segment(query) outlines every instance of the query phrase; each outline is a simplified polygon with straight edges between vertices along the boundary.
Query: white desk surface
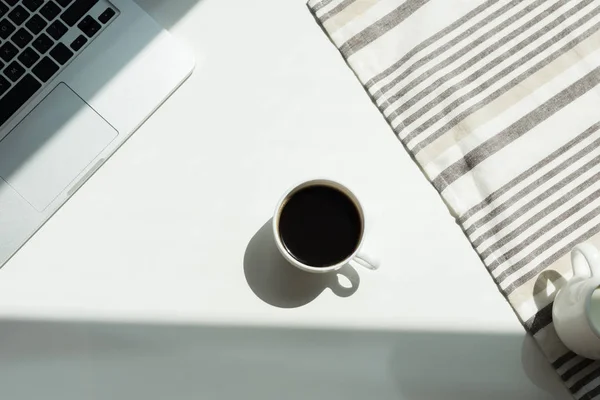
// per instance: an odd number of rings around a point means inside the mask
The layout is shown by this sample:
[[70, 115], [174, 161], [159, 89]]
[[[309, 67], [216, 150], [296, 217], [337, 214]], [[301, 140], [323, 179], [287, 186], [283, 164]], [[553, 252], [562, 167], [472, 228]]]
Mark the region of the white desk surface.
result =
[[[530, 340], [436, 192], [414, 164], [340, 56], [308, 12], [304, 0], [142, 0], [139, 4], [195, 51], [199, 65], [191, 77], [0, 272], [0, 384], [11, 400], [37, 398], [42, 389], [60, 399], [240, 399], [415, 399], [566, 399], [570, 398]], [[278, 268], [265, 226], [281, 193], [297, 181], [321, 176], [339, 180], [354, 190], [367, 208], [371, 239], [384, 263], [379, 271], [356, 270], [360, 282], [357, 291], [347, 298], [333, 294], [329, 278], [306, 278]]]

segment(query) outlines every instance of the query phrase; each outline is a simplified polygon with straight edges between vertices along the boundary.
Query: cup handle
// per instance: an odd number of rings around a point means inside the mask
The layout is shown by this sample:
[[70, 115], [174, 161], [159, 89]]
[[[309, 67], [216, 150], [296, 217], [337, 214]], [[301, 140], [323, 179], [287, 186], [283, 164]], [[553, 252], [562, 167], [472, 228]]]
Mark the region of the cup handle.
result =
[[574, 276], [583, 277], [600, 276], [600, 253], [596, 247], [589, 243], [581, 243], [574, 247], [571, 253], [571, 260]]

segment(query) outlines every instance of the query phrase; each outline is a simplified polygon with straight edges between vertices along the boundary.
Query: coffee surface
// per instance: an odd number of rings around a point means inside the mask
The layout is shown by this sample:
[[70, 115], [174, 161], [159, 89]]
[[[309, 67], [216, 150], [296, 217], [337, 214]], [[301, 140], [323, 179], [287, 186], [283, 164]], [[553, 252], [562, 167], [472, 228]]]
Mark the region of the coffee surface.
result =
[[297, 260], [307, 265], [315, 267], [325, 267], [337, 264], [345, 259], [353, 253], [359, 244], [362, 233], [362, 219], [356, 205], [347, 195], [332, 187], [323, 185], [315, 185], [300, 190], [293, 194], [284, 205], [279, 220], [279, 230], [281, 239], [288, 252]]

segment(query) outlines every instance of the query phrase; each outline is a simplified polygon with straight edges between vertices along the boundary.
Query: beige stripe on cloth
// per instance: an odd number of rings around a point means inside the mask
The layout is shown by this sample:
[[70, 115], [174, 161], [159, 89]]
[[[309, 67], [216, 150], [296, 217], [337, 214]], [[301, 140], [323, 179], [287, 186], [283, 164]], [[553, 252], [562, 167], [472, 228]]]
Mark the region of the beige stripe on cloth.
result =
[[378, 0], [355, 0], [353, 3], [325, 21], [323, 25], [327, 31], [333, 33], [361, 14], [365, 13], [368, 9], [377, 4]]
[[600, 30], [587, 39], [521, 83], [494, 101], [457, 124], [452, 130], [445, 134], [416, 154], [417, 160], [422, 164], [426, 165], [434, 160], [445, 151], [453, 146], [479, 127], [502, 113], [513, 106], [550, 81], [556, 78], [566, 70], [578, 64], [581, 59], [592, 53], [600, 50]]

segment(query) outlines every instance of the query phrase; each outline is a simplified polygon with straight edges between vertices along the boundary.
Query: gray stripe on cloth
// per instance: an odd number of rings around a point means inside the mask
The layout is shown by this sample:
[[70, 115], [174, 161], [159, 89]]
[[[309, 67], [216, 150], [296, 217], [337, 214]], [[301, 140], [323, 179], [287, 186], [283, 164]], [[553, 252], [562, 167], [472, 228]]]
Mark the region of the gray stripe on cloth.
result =
[[594, 363], [596, 361], [589, 359], [584, 359], [561, 375], [561, 379], [565, 381], [567, 381], [590, 365]]
[[570, 252], [573, 247], [577, 244], [587, 240], [593, 236], [600, 232], [600, 224], [598, 224], [563, 247], [534, 268], [520, 277], [504, 289], [500, 290], [507, 296], [508, 296], [528, 281], [533, 278], [550, 265], [566, 254]]
[[[552, 219], [552, 220], [527, 238], [519, 242], [519, 244], [495, 259], [488, 267], [490, 271], [494, 271], [498, 267], [510, 259], [528, 246], [576, 213], [584, 208], [592, 202], [600, 197], [600, 190], [597, 190], [557, 217]], [[535, 216], [539, 220], [553, 210], [548, 209], [544, 209]], [[523, 231], [532, 224], [529, 220], [527, 226], [521, 225], [518, 230]], [[566, 203], [557, 201], [555, 203], [557, 207]]]
[[[567, 219], [590, 204], [591, 202], [600, 198], [600, 190], [597, 190], [555, 218], [551, 219], [547, 224], [536, 231], [526, 239], [518, 242], [519, 244], [494, 260], [488, 267], [492, 271], [500, 265], [508, 260], [523, 249]], [[510, 234], [504, 237], [500, 240], [481, 253], [481, 258], [486, 258], [490, 256], [492, 252], [500, 248], [511, 240], [514, 239], [538, 221], [560, 206], [565, 204], [569, 199], [565, 195], [548, 207], [542, 210], [535, 215], [516, 229], [511, 230]], [[574, 195], [567, 193], [571, 199]]]
[[523, 323], [528, 332], [532, 335], [535, 335], [538, 331], [542, 329], [548, 325], [552, 322], [552, 307], [553, 303], [550, 304], [541, 309], [537, 311], [535, 315]]
[[[565, 373], [570, 369], [575, 367], [587, 359], [583, 357], [579, 356], [569, 362], [560, 369], [556, 371], [560, 376]], [[571, 385], [591, 371], [594, 367], [587, 366], [569, 378], [569, 380], [564, 382], [567, 387]], [[552, 329], [556, 332], [554, 325], [552, 325]]]
[[[529, 14], [537, 8], [546, 3], [548, 0], [538, 0], [507, 19], [483, 35], [448, 57], [410, 81], [409, 83], [390, 96], [382, 103], [381, 108], [384, 109], [401, 98], [417, 86], [428, 79], [436, 73], [451, 65], [456, 61], [490, 39], [496, 36], [502, 31]], [[488, 46], [481, 54], [485, 54], [482, 58], [486, 57], [485, 51], [491, 47]], [[569, 0], [559, 0], [560, 4]], [[499, 41], [505, 41], [504, 37]]]
[[340, 4], [336, 6], [331, 10], [319, 17], [321, 23], [324, 23], [329, 19], [338, 14], [350, 5], [356, 1], [357, 0], [345, 0], [340, 3]]
[[322, 0], [322, 1], [318, 3], [311, 7], [312, 11], [316, 13], [318, 11], [329, 4], [335, 0]]
[[[409, 74], [423, 65], [437, 57], [472, 35], [521, 2], [523, 0], [513, 0], [462, 33], [444, 45], [418, 60], [400, 75], [374, 93], [373, 96], [376, 100], [385, 92], [402, 80]], [[492, 0], [485, 3], [465, 16], [414, 48], [399, 60], [382, 72], [367, 82], [365, 86], [369, 88], [378, 82], [387, 77], [396, 71], [404, 64], [418, 53], [441, 39], [466, 23], [499, 1], [497, 0]]]
[[351, 38], [339, 48], [340, 52], [347, 58], [363, 48], [395, 27], [410, 16], [424, 5], [431, 0], [406, 0], [404, 3], [382, 18], [362, 31]]
[[574, 232], [579, 228], [592, 220], [600, 214], [600, 206], [598, 206], [571, 224], [566, 229], [562, 230], [532, 251], [529, 254], [513, 264], [496, 277], [498, 283], [500, 284], [507, 279], [534, 260], [540, 255], [547, 250], [564, 239], [570, 234]]
[[[499, 222], [472, 242], [475, 247], [480, 246], [484, 241], [498, 233], [530, 210], [537, 206], [542, 202], [550, 197], [578, 178], [583, 174], [595, 167], [600, 163], [600, 155], [595, 157], [573, 172], [549, 188], [545, 190], [540, 194], [520, 207], [503, 220]], [[567, 201], [587, 188], [598, 179], [600, 178], [600, 173], [596, 173], [585, 181], [563, 195], [562, 198], [545, 207], [544, 211], [548, 213], [561, 206], [560, 200]], [[508, 205], [501, 209], [508, 209]], [[499, 208], [499, 212], [504, 211]], [[535, 189], [535, 186], [530, 189]]]
[[[399, 116], [447, 82], [466, 72], [467, 70], [522, 34], [535, 26], [570, 0], [562, 0], [524, 24], [485, 49], [461, 65], [438, 79], [403, 103], [388, 115], [388, 119], [392, 120]], [[588, 4], [595, 0], [586, 0], [577, 6], [570, 9], [525, 39], [491, 61], [478, 70], [472, 73], [460, 83], [449, 88], [443, 93], [439, 95], [432, 101], [433, 105], [441, 103], [452, 94], [467, 84], [476, 80], [507, 58], [519, 52], [533, 42], [542, 37], [561, 24], [567, 18], [573, 15]], [[408, 118], [409, 124], [431, 109], [429, 103]], [[404, 139], [407, 143], [417, 136], [417, 131], [413, 131]], [[400, 98], [392, 96], [392, 103]]]
[[[561, 368], [555, 370], [559, 375], [560, 376], [566, 372], [570, 369], [581, 363], [585, 358], [580, 356], [576, 356], [571, 360], [563, 365]], [[581, 377], [582, 376], [589, 371], [589, 367], [587, 372], [585, 369], [583, 371], [578, 373]], [[571, 377], [571, 384], [575, 382], [575, 381], [580, 378], [576, 377]], [[550, 325], [548, 329], [552, 329], [556, 334], [556, 330], [554, 326], [554, 325]], [[546, 331], [545, 329], [541, 331]]]
[[[594, 12], [586, 15], [525, 55], [502, 70], [474, 89], [457, 99], [443, 110], [415, 129], [405, 138], [407, 142], [411, 140], [465, 102], [479, 94], [502, 79], [510, 75], [517, 68], [524, 65], [529, 61], [549, 48], [554, 44], [568, 36], [571, 32], [591, 19], [600, 12], [600, 7], [597, 7]], [[533, 35], [524, 40], [503, 54], [495, 58], [473, 74], [469, 74], [465, 79], [447, 89], [404, 120], [401, 124], [407, 126], [419, 119], [434, 107], [442, 103], [452, 95], [490, 71], [503, 61], [518, 53], [524, 48], [540, 38], [554, 28], [564, 22], [564, 18], [568, 18], [567, 12]], [[399, 115], [407, 110], [418, 101], [436, 89], [433, 85], [424, 90], [417, 97], [424, 96], [420, 98], [415, 97], [397, 109]], [[588, 4], [597, 0], [587, 0]], [[452, 79], [455, 75], [447, 79]]]
[[[450, 120], [443, 126], [413, 147], [411, 151], [416, 154], [450, 130], [470, 115], [481, 109], [507, 92], [544, 67], [548, 65], [557, 58], [568, 51], [595, 33], [600, 29], [600, 23], [599, 22], [576, 38], [571, 41], [536, 65], [496, 91], [486, 98], [477, 103]], [[401, 126], [394, 131], [398, 134], [401, 132]]]
[[542, 105], [525, 116], [500, 133], [489, 139], [465, 155], [462, 159], [457, 161], [446, 169], [435, 178], [432, 182], [434, 186], [440, 193], [448, 186], [471, 170], [489, 157], [501, 150], [524, 134], [532, 129], [581, 96], [589, 91], [600, 83], [600, 67], [596, 67], [595, 69], [549, 100]]
[[579, 398], [579, 400], [591, 400], [599, 397], [600, 395], [600, 386], [597, 387], [591, 390]]
[[[481, 258], [487, 258], [492, 252], [497, 250], [515, 238], [532, 225], [549, 213], [555, 210], [557, 208], [553, 208], [553, 204], [547, 206], [537, 214], [522, 224], [516, 229], [512, 229], [510, 233], [491, 245], [486, 249], [481, 252]], [[558, 200], [554, 203], [561, 201], [565, 202], [573, 198], [581, 185], [565, 194]], [[532, 191], [537, 187], [546, 182], [539, 179], [534, 182], [523, 190]], [[600, 138], [584, 149], [586, 154], [600, 146]], [[577, 175], [572, 174], [567, 178], [564, 179], [565, 184], [569, 182], [568, 178], [576, 179], [585, 171], [576, 171]], [[571, 164], [562, 165], [562, 164], [553, 170], [556, 174], [560, 171], [559, 167], [567, 168], [565, 167]], [[481, 244], [486, 238], [492, 237], [486, 233], [485, 238], [477, 238], [478, 243]], [[498, 233], [501, 230], [496, 228], [494, 234]], [[585, 183], [595, 183], [589, 179]], [[576, 154], [577, 158], [581, 158], [583, 154], [580, 157], [580, 153]], [[541, 201], [549, 197], [545, 196], [539, 200]], [[585, 188], [584, 186], [579, 192], [583, 191]], [[598, 157], [596, 157], [596, 164], [598, 161]], [[590, 169], [587, 167], [586, 171]], [[504, 206], [506, 202], [501, 205]], [[502, 207], [505, 209], [509, 207]], [[523, 214], [520, 212], [519, 216]], [[504, 223], [502, 227], [506, 226]], [[559, 206], [562, 203], [558, 203]], [[531, 209], [532, 207], [527, 208]]]
[[577, 356], [574, 352], [570, 351], [568, 351], [568, 352], [558, 358], [553, 362], [552, 363], [552, 367], [557, 370], [569, 361]]
[[[465, 233], [470, 236], [494, 218], [511, 207], [527, 195], [585, 156], [595, 150], [594, 144], [597, 144], [598, 139], [564, 161], [527, 186], [522, 189], [504, 202], [496, 206], [487, 214], [482, 217], [465, 230]], [[518, 210], [511, 215], [515, 215], [519, 216], [550, 196], [581, 175], [589, 170], [597, 164], [599, 160], [599, 155], [583, 165], [563, 179], [549, 188], [543, 193], [523, 206], [524, 210]], [[496, 226], [498, 229], [490, 234], [489, 231], [483, 234], [474, 241], [474, 245], [477, 247], [485, 240], [493, 235], [513, 221], [515, 219], [510, 219], [510, 222], [501, 222]], [[598, 128], [593, 131], [596, 132]]]
[[[569, 388], [570, 392], [573, 394], [577, 393], [580, 390], [586, 385], [596, 378], [600, 376], [600, 365], [599, 367], [595, 369], [584, 377], [582, 378]], [[584, 400], [584, 397], [580, 398]]]
[[[579, 143], [600, 129], [600, 121], [586, 130], [534, 165], [488, 196], [478, 204], [474, 206], [456, 220], [462, 225], [471, 217], [486, 207], [490, 207], [492, 202], [529, 177], [544, 167], [552, 162]], [[560, 172], [556, 167], [534, 182], [538, 185], [538, 180], [546, 181], [545, 176], [553, 171], [557, 172], [547, 178], [549, 178]], [[560, 166], [575, 157], [574, 161], [579, 158], [580, 151], [559, 165]], [[589, 146], [583, 149], [588, 149]], [[567, 166], [571, 164], [568, 162]]]
[[[564, 364], [559, 368], [555, 369], [559, 376], [574, 366], [580, 363], [580, 362], [586, 358], [577, 355], [576, 356]], [[554, 336], [557, 334], [556, 330], [553, 324], [550, 324], [548, 327], [540, 330], [540, 336], [545, 335], [549, 333]], [[567, 346], [562, 346], [565, 348], [561, 349], [563, 353], [568, 352]], [[561, 340], [557, 336], [556, 339]], [[536, 337], [538, 336], [536, 333]], [[560, 346], [561, 342], [558, 346]]]

